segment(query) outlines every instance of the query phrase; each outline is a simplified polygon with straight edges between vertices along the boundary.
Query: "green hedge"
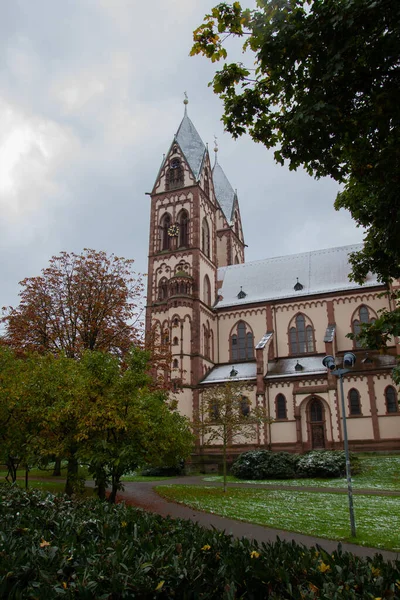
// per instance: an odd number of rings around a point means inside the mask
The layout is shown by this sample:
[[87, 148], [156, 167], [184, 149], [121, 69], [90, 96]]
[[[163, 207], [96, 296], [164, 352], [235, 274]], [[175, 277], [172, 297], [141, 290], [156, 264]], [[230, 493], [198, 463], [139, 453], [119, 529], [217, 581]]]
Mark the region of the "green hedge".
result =
[[[284, 452], [274, 452], [263, 450], [256, 450], [241, 454], [232, 466], [231, 470], [232, 474], [241, 479], [259, 480], [266, 479], [286, 479], [302, 477], [326, 477], [324, 478], [345, 476], [346, 468], [345, 453], [341, 451], [312, 451], [301, 455]], [[359, 459], [351, 453], [351, 469], [353, 475], [361, 470]]]
[[236, 540], [216, 530], [207, 530], [189, 521], [165, 519], [122, 505], [111, 505], [94, 500], [76, 501], [2, 485], [0, 489], [0, 597], [9, 600], [24, 598], [42, 600], [57, 598], [97, 600], [140, 599], [257, 599], [355, 599], [400, 598], [400, 561], [385, 562], [380, 554], [364, 560], [339, 549], [331, 555], [318, 547], [310, 549], [278, 540], [275, 544], [259, 545], [246, 539]]

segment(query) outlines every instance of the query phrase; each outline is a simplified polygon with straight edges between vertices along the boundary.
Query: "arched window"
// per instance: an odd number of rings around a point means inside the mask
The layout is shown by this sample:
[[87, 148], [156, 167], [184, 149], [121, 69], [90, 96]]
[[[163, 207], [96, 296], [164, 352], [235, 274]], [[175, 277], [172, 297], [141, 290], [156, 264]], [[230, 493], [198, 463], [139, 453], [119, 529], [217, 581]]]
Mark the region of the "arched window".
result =
[[209, 306], [211, 305], [211, 286], [209, 278], [206, 274], [204, 278], [203, 289], [203, 302]]
[[322, 422], [323, 420], [323, 409], [321, 401], [317, 399], [313, 399], [310, 405], [310, 418], [311, 422]]
[[202, 224], [202, 250], [204, 254], [208, 257], [210, 257], [210, 232], [208, 223], [206, 219], [207, 218], [204, 218]]
[[168, 346], [169, 344], [170, 339], [169, 336], [169, 331], [166, 329], [165, 329], [162, 336], [162, 345], [164, 346]]
[[167, 213], [162, 217], [161, 222], [161, 250], [169, 250], [170, 248], [170, 242], [171, 238], [168, 234], [168, 230], [171, 225], [171, 216]]
[[236, 210], [234, 215], [235, 221], [234, 227], [236, 236], [239, 236], [239, 231], [238, 214]]
[[179, 364], [178, 359], [174, 359], [173, 362], [173, 367], [174, 369], [178, 369], [179, 368]]
[[349, 392], [349, 405], [350, 415], [360, 415], [361, 413], [360, 395], [357, 389], [352, 388]]
[[218, 401], [211, 401], [209, 406], [209, 410], [210, 418], [213, 421], [218, 421], [220, 417], [220, 413], [219, 406], [217, 402]]
[[177, 338], [176, 335], [173, 339], [173, 345], [175, 345], [175, 346], [179, 344], [178, 336]]
[[[361, 331], [363, 323], [372, 323], [375, 321], [375, 317], [371, 315], [369, 310], [366, 306], [362, 305], [356, 312], [354, 315], [352, 323], [353, 334], [357, 336]], [[358, 348], [362, 347], [360, 341], [355, 338], [354, 341], [354, 347]]]
[[287, 419], [287, 410], [286, 399], [284, 395], [282, 394], [278, 394], [276, 398], [276, 419], [279, 420]]
[[210, 333], [209, 328], [204, 325], [203, 328], [204, 351], [204, 355], [206, 358], [210, 358]]
[[244, 396], [242, 396], [240, 402], [240, 412], [241, 416], [246, 417], [250, 416], [250, 401], [248, 397]]
[[166, 300], [168, 297], [168, 281], [166, 278], [162, 278], [159, 283], [158, 290], [158, 300], [161, 301]]
[[209, 196], [209, 179], [208, 170], [206, 167], [204, 175], [204, 190], [207, 197]]
[[179, 229], [179, 247], [185, 247], [189, 246], [189, 239], [188, 230], [189, 220], [187, 211], [183, 210], [179, 215], [178, 221]]
[[231, 335], [231, 356], [232, 360], [239, 360], [254, 359], [254, 337], [252, 332], [244, 322], [240, 321], [237, 326], [237, 332]]
[[387, 413], [397, 413], [398, 411], [398, 405], [397, 394], [395, 388], [392, 386], [388, 386], [385, 390], [385, 395], [386, 409]]
[[310, 324], [306, 325], [306, 320], [304, 315], [300, 314], [296, 316], [294, 324], [289, 330], [290, 353], [293, 354], [309, 353], [314, 352], [314, 345], [313, 328]]
[[173, 158], [170, 163], [169, 168], [166, 174], [166, 189], [169, 190], [176, 189], [183, 186], [184, 182], [184, 173], [183, 168], [181, 162], [179, 158]]

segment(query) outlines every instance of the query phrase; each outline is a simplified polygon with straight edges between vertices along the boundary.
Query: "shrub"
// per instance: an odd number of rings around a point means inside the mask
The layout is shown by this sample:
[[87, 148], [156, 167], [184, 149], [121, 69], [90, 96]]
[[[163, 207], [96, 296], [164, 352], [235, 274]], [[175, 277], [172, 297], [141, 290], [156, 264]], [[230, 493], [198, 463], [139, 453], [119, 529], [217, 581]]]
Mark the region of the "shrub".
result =
[[237, 540], [217, 530], [207, 530], [190, 521], [166, 519], [122, 505], [111, 505], [94, 500], [76, 501], [3, 485], [0, 489], [0, 517], [2, 525], [0, 539], [0, 597], [8, 600], [27, 599], [45, 600], [61, 597], [66, 599], [111, 600], [138, 598], [148, 600], [155, 598], [180, 600], [201, 598], [205, 600], [222, 599], [267, 598], [274, 600], [317, 598], [321, 600], [390, 598], [395, 600], [400, 598], [400, 561], [386, 562], [378, 554], [373, 558], [360, 558], [339, 549], [329, 554], [319, 547], [309, 549], [304, 546], [280, 541], [268, 544], [258, 544], [244, 538]]
[[183, 460], [180, 464], [173, 466], [162, 466], [148, 467], [142, 470], [141, 474], [144, 476], [160, 477], [164, 476], [168, 477], [169, 476], [179, 476], [185, 474], [185, 465]]
[[[288, 479], [298, 477], [340, 477], [345, 475], [346, 470], [345, 451], [312, 451], [302, 455], [283, 452], [275, 452], [260, 450], [242, 453], [232, 466], [231, 470], [232, 474], [241, 479], [257, 480], [268, 479]], [[352, 474], [360, 472], [360, 461], [355, 455], [351, 453], [351, 468]]]
[[[346, 460], [344, 451], [311, 451], [299, 457], [298, 466], [298, 475], [305, 477], [343, 477], [346, 473]], [[352, 475], [360, 471], [360, 461], [354, 454], [350, 454]]]
[[231, 471], [235, 476], [241, 479], [284, 479], [295, 477], [298, 459], [298, 455], [292, 454], [285, 452], [274, 452], [263, 450], [258, 451], [252, 451], [241, 454], [232, 466]]

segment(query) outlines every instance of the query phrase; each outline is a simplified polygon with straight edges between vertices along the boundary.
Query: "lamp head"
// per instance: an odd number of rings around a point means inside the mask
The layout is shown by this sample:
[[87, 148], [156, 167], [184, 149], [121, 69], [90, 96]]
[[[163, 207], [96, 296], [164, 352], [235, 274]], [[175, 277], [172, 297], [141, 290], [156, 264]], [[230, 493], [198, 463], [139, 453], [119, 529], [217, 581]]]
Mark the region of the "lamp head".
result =
[[351, 352], [344, 353], [343, 364], [345, 368], [350, 368], [354, 366], [356, 362], [356, 358], [355, 354]]
[[335, 360], [333, 356], [329, 355], [325, 357], [324, 358], [322, 362], [323, 366], [324, 366], [331, 371], [335, 370], [336, 368]]

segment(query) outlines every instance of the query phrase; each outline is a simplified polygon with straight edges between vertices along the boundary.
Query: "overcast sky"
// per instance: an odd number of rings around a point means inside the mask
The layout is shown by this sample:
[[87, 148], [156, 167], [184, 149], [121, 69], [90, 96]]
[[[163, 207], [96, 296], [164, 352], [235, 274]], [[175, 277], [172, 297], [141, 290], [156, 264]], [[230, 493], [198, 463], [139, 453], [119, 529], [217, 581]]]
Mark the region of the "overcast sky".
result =
[[213, 155], [213, 136], [217, 135], [219, 148], [218, 159], [232, 185], [238, 192], [247, 247], [246, 261], [268, 257], [361, 242], [362, 235], [345, 212], [338, 213], [332, 208], [338, 185], [331, 180], [315, 181], [303, 172], [294, 173], [274, 164], [272, 152], [244, 137], [235, 142], [223, 130], [221, 122], [222, 104], [207, 85], [212, 78], [214, 66], [202, 57], [189, 58], [193, 31], [217, 0], [154, 0], [148, 3], [131, 0], [3, 0], [0, 23], [0, 251], [1, 305], [17, 305], [19, 281], [26, 277], [38, 275], [51, 256], [63, 250], [79, 252], [86, 247], [135, 259], [138, 272], [147, 272], [149, 198], [144, 193], [151, 191], [163, 154], [168, 148], [183, 116], [183, 94], [186, 90], [189, 98], [188, 114]]

